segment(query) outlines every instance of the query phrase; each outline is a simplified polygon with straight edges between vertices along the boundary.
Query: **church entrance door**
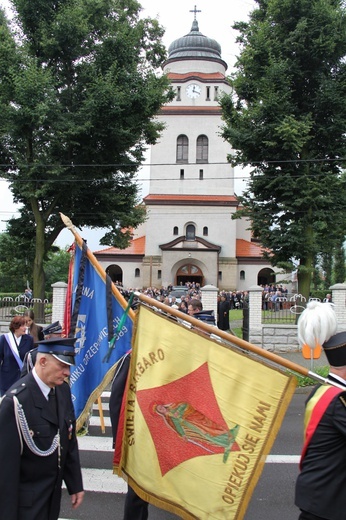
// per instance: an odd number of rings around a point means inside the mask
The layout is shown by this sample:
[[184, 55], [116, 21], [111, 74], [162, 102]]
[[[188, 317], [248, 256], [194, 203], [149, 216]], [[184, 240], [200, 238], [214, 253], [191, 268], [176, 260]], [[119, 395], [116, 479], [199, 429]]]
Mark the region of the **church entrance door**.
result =
[[204, 279], [203, 272], [196, 266], [192, 264], [186, 264], [179, 269], [176, 274], [176, 285], [184, 285], [188, 282], [194, 282], [200, 284], [200, 286], [204, 286]]

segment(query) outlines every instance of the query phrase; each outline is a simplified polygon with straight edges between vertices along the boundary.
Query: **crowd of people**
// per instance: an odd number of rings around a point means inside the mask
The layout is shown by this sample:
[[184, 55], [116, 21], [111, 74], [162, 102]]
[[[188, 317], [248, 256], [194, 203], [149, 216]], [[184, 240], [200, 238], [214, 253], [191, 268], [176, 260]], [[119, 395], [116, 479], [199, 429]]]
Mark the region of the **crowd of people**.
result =
[[262, 309], [264, 310], [277, 311], [281, 309], [283, 301], [287, 298], [288, 291], [287, 287], [282, 285], [267, 284], [263, 286], [262, 299]]
[[[131, 292], [138, 292], [155, 299], [166, 305], [179, 310], [184, 313], [189, 314], [189, 306], [192, 300], [202, 300], [202, 295], [200, 283], [195, 282], [187, 282], [183, 285], [177, 286], [169, 285], [165, 287], [158, 288], [150, 287], [143, 289], [125, 289], [121, 283], [117, 282], [116, 285], [119, 290], [128, 301]], [[242, 310], [248, 303], [248, 291], [223, 291], [218, 292], [217, 301], [217, 313], [216, 324], [222, 330], [229, 330], [229, 310]], [[178, 297], [173, 295], [177, 292], [179, 287], [185, 292]], [[206, 310], [202, 308], [204, 315]]]

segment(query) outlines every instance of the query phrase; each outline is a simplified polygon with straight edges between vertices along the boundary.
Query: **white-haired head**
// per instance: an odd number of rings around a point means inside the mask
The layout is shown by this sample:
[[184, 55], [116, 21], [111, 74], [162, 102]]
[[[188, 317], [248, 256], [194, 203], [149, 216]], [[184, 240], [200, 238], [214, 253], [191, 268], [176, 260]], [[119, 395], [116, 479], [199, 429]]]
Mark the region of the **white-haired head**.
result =
[[337, 320], [333, 304], [327, 302], [323, 303], [316, 301], [312, 301], [308, 303], [306, 308], [300, 316], [298, 322], [298, 339], [301, 346], [306, 345], [312, 349], [315, 349], [318, 345], [322, 346], [326, 342], [334, 335], [336, 334], [337, 328]]

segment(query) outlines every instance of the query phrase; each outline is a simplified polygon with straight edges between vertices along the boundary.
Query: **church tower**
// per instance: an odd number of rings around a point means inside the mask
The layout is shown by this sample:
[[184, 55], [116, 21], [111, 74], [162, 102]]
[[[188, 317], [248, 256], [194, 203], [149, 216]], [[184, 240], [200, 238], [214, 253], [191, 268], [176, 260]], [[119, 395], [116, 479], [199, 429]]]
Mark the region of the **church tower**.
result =
[[177, 284], [191, 281], [218, 286], [236, 287], [236, 221], [231, 221], [231, 216], [237, 208], [238, 203], [234, 195], [234, 172], [226, 157], [231, 153], [231, 148], [220, 136], [222, 121], [218, 98], [224, 92], [229, 94], [231, 89], [225, 76], [227, 67], [221, 56], [221, 48], [218, 42], [201, 34], [194, 9], [194, 18], [190, 32], [172, 43], [168, 50], [168, 58], [164, 65], [164, 71], [168, 76], [175, 91], [175, 100], [163, 107], [157, 118], [166, 125], [158, 143], [151, 148], [150, 188], [149, 194], [144, 200], [147, 208], [146, 239], [144, 266], [144, 285], [156, 284], [158, 280], [153, 279], [153, 265], [160, 266], [163, 286], [168, 283]]
[[213, 285], [222, 290], [247, 290], [251, 285], [274, 282], [276, 276], [269, 263], [263, 259], [260, 245], [252, 243], [248, 222], [243, 219], [232, 220], [232, 216], [237, 210], [239, 204], [234, 192], [234, 170], [226, 159], [232, 152], [230, 145], [221, 138], [222, 116], [218, 98], [224, 93], [231, 94], [231, 88], [226, 78], [227, 65], [222, 58], [220, 45], [217, 41], [200, 33], [197, 17], [199, 11], [195, 8], [192, 12], [194, 16], [190, 32], [174, 41], [168, 48], [168, 58], [163, 66], [175, 92], [175, 98], [162, 108], [157, 117], [165, 127], [157, 143], [151, 147], [149, 194], [142, 200], [146, 207], [147, 221], [135, 231], [131, 245], [123, 251], [114, 247], [94, 253], [112, 279], [122, 283], [128, 288], [165, 287], [194, 281], [202, 286]]

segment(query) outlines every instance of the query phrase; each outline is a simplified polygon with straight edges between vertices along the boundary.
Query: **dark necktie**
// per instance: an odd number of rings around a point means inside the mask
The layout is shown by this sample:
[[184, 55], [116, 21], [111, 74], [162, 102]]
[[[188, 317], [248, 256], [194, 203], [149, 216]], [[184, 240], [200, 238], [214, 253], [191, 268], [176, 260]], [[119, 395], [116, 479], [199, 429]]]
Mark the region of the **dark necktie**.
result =
[[49, 393], [48, 396], [49, 407], [53, 415], [56, 422], [58, 422], [58, 418], [57, 407], [56, 397], [55, 388], [52, 388]]

